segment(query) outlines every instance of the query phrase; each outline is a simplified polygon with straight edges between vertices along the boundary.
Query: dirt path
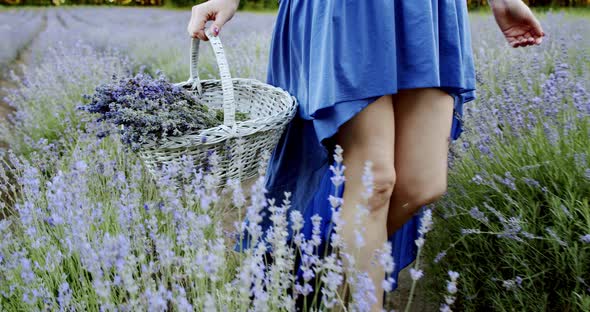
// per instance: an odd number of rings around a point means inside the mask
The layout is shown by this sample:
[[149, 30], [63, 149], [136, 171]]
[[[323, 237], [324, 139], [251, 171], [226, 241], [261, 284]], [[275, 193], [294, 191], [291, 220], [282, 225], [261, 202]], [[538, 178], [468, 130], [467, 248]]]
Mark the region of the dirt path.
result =
[[[7, 117], [10, 113], [14, 112], [14, 108], [8, 104], [5, 98], [11, 89], [18, 87], [17, 83], [9, 77], [12, 70], [17, 77], [23, 77], [23, 74], [21, 65], [29, 64], [32, 53], [32, 44], [47, 27], [47, 11], [42, 11], [42, 22], [36, 34], [32, 38], [17, 54], [16, 58], [0, 72], [0, 122], [9, 122]], [[0, 192], [0, 201], [9, 206], [13, 204], [7, 195]], [[8, 148], [8, 144], [0, 138], [0, 148], [4, 149]], [[0, 219], [5, 218], [4, 213], [0, 214]]]
[[[9, 90], [18, 86], [9, 76], [11, 69], [19, 77], [23, 76], [21, 65], [24, 65], [28, 64], [32, 53], [31, 48], [32, 44], [47, 27], [47, 11], [42, 11], [42, 23], [37, 32], [27, 44], [17, 53], [17, 57], [0, 73], [0, 122], [6, 122], [6, 116], [15, 110], [6, 102], [5, 98]], [[0, 142], [0, 147], [6, 147], [5, 142]]]
[[[396, 309], [396, 311], [404, 311], [405, 308], [408, 301], [412, 282], [409, 271], [411, 265], [399, 272], [398, 281], [398, 288], [394, 293], [389, 296], [387, 303], [388, 311], [392, 309]], [[423, 283], [419, 280], [414, 292], [413, 301], [410, 311], [415, 312], [431, 312], [438, 311], [438, 304], [436, 303], [429, 302], [425, 299]]]

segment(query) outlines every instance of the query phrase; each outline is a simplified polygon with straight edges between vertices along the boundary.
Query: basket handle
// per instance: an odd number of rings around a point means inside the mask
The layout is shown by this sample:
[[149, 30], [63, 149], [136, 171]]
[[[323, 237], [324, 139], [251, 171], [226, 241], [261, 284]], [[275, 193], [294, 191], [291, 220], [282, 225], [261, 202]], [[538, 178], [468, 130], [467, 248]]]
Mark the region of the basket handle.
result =
[[[222, 87], [224, 118], [223, 124], [235, 130], [235, 113], [236, 107], [234, 93], [234, 88], [229, 69], [228, 63], [220, 39], [212, 34], [210, 28], [206, 28], [205, 32], [213, 49], [220, 74]], [[201, 40], [193, 38], [191, 40], [191, 48], [190, 53], [191, 57], [190, 62], [190, 76], [188, 81], [178, 84], [181, 86], [189, 85], [191, 90], [196, 90], [200, 96], [202, 93], [202, 87], [197, 68], [199, 53], [199, 45]]]

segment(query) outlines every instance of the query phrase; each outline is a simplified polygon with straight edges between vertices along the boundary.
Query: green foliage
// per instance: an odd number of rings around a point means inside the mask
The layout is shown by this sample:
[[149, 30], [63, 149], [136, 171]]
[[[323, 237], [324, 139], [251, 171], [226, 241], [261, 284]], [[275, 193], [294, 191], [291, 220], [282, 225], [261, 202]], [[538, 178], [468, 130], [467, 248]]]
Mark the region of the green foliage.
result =
[[166, 6], [179, 7], [189, 7], [201, 3], [206, 1], [200, 0], [165, 0], [164, 2]]
[[[238, 7], [239, 10], [262, 10], [277, 9], [279, 4], [278, 0], [241, 0]], [[177, 7], [186, 7], [195, 5], [199, 3], [206, 2], [203, 0], [165, 0], [166, 5], [169, 5]]]
[[[581, 117], [573, 123], [572, 129], [559, 133], [557, 141], [552, 142], [546, 135], [541, 124], [528, 136], [506, 140], [492, 149], [495, 158], [486, 157], [475, 147], [470, 149], [449, 174], [449, 194], [439, 204], [434, 231], [425, 247], [426, 258], [432, 263], [426, 273], [430, 277], [428, 290], [440, 301], [448, 270], [460, 270], [458, 304], [468, 311], [481, 311], [494, 307], [494, 311], [588, 311], [590, 288], [590, 244], [583, 241], [582, 236], [590, 232], [590, 179], [588, 167], [590, 121]], [[447, 252], [438, 263], [434, 261], [441, 250]], [[507, 180], [513, 181], [514, 185], [510, 186]]]

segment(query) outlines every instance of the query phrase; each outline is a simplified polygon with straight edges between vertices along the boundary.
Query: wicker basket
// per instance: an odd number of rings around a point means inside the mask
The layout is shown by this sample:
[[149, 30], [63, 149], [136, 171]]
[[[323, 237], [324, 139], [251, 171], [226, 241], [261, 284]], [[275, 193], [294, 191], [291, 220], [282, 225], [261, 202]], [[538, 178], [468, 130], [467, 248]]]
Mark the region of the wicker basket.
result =
[[[153, 142], [143, 144], [138, 153], [151, 173], [155, 176], [162, 165], [179, 161], [183, 155], [191, 156], [196, 166], [203, 166], [206, 162], [208, 155], [214, 151], [219, 157], [219, 182], [216, 186], [223, 186], [229, 178], [235, 178], [241, 181], [257, 176], [260, 160], [265, 152], [272, 153], [288, 122], [295, 116], [297, 108], [296, 99], [283, 89], [253, 79], [231, 78], [226, 58], [219, 38], [212, 35], [209, 28], [205, 32], [213, 48], [221, 76], [221, 80], [200, 80], [197, 71], [199, 44], [200, 40], [192, 38], [190, 65], [190, 77], [187, 81], [176, 84], [199, 96], [202, 102], [212, 108], [223, 108], [224, 116], [223, 124], [218, 126], [164, 139], [157, 143]], [[235, 110], [249, 114], [249, 120], [235, 122]]]

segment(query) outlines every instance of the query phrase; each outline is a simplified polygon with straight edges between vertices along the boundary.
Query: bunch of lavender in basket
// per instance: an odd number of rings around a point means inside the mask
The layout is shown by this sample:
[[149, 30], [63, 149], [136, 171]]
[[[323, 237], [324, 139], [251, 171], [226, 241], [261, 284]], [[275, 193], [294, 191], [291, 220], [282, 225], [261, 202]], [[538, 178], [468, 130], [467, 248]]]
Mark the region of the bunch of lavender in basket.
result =
[[[84, 98], [89, 102], [77, 108], [88, 112], [102, 114], [96, 121], [107, 121], [121, 127], [120, 131], [122, 141], [134, 150], [138, 150], [141, 145], [148, 142], [156, 142], [164, 138], [172, 136], [180, 136], [192, 131], [215, 127], [223, 123], [223, 109], [214, 109], [200, 102], [198, 98], [182, 88], [171, 83], [160, 73], [156, 79], [145, 73], [140, 73], [132, 77], [119, 77], [113, 76], [112, 81], [98, 86], [93, 95], [85, 95]], [[236, 112], [236, 120], [247, 120], [248, 116], [244, 113]], [[109, 134], [103, 132], [103, 136]]]

